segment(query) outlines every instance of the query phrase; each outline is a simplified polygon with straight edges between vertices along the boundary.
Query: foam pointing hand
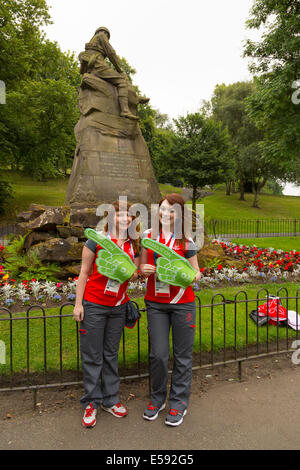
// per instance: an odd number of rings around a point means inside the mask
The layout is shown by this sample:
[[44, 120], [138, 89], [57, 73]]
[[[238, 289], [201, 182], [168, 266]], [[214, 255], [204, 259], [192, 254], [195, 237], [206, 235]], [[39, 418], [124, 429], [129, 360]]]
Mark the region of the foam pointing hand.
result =
[[136, 266], [132, 261], [128, 254], [124, 253], [114, 242], [100, 233], [88, 227], [84, 232], [85, 236], [104, 248], [98, 252], [96, 261], [97, 269], [99, 273], [122, 284], [130, 278], [136, 270]]
[[169, 284], [181, 287], [185, 289], [193, 282], [198, 271], [194, 268], [191, 265], [186, 259], [179, 255], [170, 248], [159, 242], [148, 238], [141, 239], [142, 246], [155, 252], [160, 255], [157, 261], [156, 273], [160, 281]]

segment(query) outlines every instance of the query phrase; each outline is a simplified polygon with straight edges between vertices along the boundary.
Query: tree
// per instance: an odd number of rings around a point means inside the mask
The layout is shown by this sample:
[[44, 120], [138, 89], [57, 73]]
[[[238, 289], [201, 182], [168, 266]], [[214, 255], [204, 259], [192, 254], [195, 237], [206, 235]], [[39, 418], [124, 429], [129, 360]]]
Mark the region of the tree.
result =
[[222, 84], [216, 86], [211, 102], [212, 106], [212, 114], [217, 121], [222, 123], [228, 130], [231, 137], [234, 148], [235, 165], [234, 166], [234, 176], [239, 182], [240, 200], [245, 200], [244, 195], [246, 182], [251, 180], [251, 187], [262, 189], [261, 181], [255, 183], [255, 171], [260, 156], [259, 143], [262, 139], [263, 135], [250, 120], [246, 110], [246, 100], [254, 91], [254, 84], [251, 82], [237, 82], [229, 85]]
[[77, 88], [80, 83], [78, 63], [73, 54], [62, 52], [57, 43], [45, 39], [40, 27], [51, 22], [46, 2], [42, 0], [5, 0], [1, 2], [0, 47], [0, 67], [1, 79], [5, 80], [7, 93], [5, 106], [0, 106], [0, 152], [1, 162], [15, 170], [22, 170], [38, 179], [58, 176], [65, 173], [71, 165], [75, 148], [74, 127], [79, 116], [77, 105]]
[[21, 169], [26, 173], [39, 180], [44, 180], [50, 177], [62, 176], [71, 165], [74, 152], [74, 127], [80, 115], [76, 105], [76, 88], [62, 80], [52, 80], [48, 79], [38, 82], [29, 81], [22, 83], [21, 90], [9, 93], [7, 99], [7, 108], [5, 118], [5, 122], [11, 133], [11, 143], [14, 147], [10, 160], [16, 170]]
[[250, 69], [255, 75], [255, 92], [248, 100], [247, 108], [250, 117], [256, 126], [264, 132], [264, 139], [259, 143], [265, 166], [276, 170], [276, 176], [283, 181], [299, 181], [300, 139], [300, 107], [297, 100], [293, 99], [295, 83], [300, 79], [300, 4], [298, 0], [255, 0], [247, 26], [251, 29], [264, 28], [261, 41], [256, 42], [249, 40], [245, 43], [244, 56], [251, 58]]
[[16, 88], [21, 80], [34, 77], [38, 65], [37, 52], [44, 37], [40, 30], [40, 27], [51, 23], [48, 6], [45, 0], [1, 0], [0, 7], [0, 73], [1, 79], [6, 83], [6, 87], [8, 91]]
[[0, 215], [2, 215], [6, 210], [6, 204], [10, 198], [11, 199], [13, 197], [13, 193], [12, 188], [10, 184], [4, 181], [0, 181]]
[[196, 202], [199, 197], [199, 189], [205, 186], [224, 182], [231, 171], [232, 165], [232, 144], [227, 130], [223, 128], [222, 124], [209, 117], [203, 111], [198, 113], [190, 114], [180, 117], [174, 121], [176, 128], [176, 139], [173, 152], [173, 164], [177, 175], [181, 177], [185, 185], [193, 189], [192, 202], [192, 208], [196, 211]]

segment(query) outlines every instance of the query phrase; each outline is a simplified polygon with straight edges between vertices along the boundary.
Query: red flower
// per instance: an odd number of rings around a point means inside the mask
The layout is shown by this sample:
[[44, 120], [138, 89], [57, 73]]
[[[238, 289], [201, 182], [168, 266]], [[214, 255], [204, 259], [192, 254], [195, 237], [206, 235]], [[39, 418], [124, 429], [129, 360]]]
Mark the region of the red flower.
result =
[[223, 268], [221, 264], [219, 264], [217, 269], [220, 270]]

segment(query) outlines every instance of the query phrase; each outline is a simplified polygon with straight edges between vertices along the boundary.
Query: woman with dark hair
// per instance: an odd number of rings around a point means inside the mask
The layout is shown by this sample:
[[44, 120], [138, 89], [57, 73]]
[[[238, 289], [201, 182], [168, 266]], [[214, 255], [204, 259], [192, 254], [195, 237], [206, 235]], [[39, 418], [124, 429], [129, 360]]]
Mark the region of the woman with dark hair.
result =
[[[99, 273], [97, 269], [96, 260], [99, 250], [104, 249], [89, 238], [83, 248], [82, 257], [82, 263], [77, 285], [75, 306], [73, 314], [75, 320], [80, 322], [80, 348], [85, 394], [80, 401], [85, 410], [82, 423], [86, 427], [93, 427], [96, 423], [97, 409], [99, 405], [106, 411], [119, 418], [127, 416], [127, 409], [120, 403], [118, 394], [120, 381], [118, 370], [118, 354], [121, 337], [125, 322], [125, 318], [129, 300], [127, 293], [128, 281], [121, 284]], [[121, 248], [132, 260], [138, 268], [139, 260], [139, 239], [131, 239], [128, 234], [131, 224], [135, 217], [131, 216], [129, 212], [130, 204], [118, 201], [113, 203], [114, 211], [109, 220], [113, 224], [106, 224], [103, 233]], [[137, 270], [130, 279], [134, 281], [137, 277]], [[139, 225], [134, 229], [139, 233]], [[113, 227], [108, 232], [108, 225]]]
[[[196, 315], [195, 296], [190, 284], [186, 289], [160, 282], [156, 275], [156, 261], [159, 255], [149, 249], [142, 247], [140, 266], [141, 272], [147, 278], [147, 289], [145, 297], [145, 302], [147, 310], [148, 328], [151, 346], [150, 351], [150, 371], [152, 383], [151, 400], [144, 412], [143, 417], [147, 420], [153, 421], [158, 417], [158, 413], [166, 407], [165, 402], [167, 394], [169, 347], [169, 338], [170, 328], [172, 328], [173, 354], [174, 360], [169, 398], [169, 411], [165, 421], [168, 426], [180, 426], [187, 411], [192, 377], [192, 359]], [[167, 246], [188, 260], [193, 267], [198, 271], [194, 280], [197, 281], [200, 277], [196, 247], [191, 238], [187, 237], [184, 210], [184, 200], [182, 196], [176, 193], [167, 195], [159, 202], [158, 220], [158, 230], [150, 229], [144, 233], [142, 237], [152, 238]]]

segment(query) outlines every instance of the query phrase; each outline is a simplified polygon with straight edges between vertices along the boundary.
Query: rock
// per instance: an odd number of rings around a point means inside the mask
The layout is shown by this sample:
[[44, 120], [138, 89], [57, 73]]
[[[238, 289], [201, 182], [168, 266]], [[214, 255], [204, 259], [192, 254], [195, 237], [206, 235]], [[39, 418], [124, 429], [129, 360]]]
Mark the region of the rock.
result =
[[36, 204], [32, 203], [29, 207], [28, 211], [24, 211], [18, 214], [16, 218], [17, 222], [28, 222], [32, 221], [38, 217], [49, 209], [59, 208], [56, 206], [49, 206]]
[[31, 246], [42, 241], [45, 241], [49, 239], [53, 238], [54, 234], [52, 231], [52, 233], [44, 232], [30, 232], [26, 237], [24, 243], [24, 248], [26, 252], [28, 251]]
[[70, 208], [66, 207], [58, 207], [54, 208], [49, 208], [45, 211], [42, 214], [32, 221], [28, 223], [28, 228], [35, 231], [44, 231], [55, 230], [57, 225], [67, 224], [69, 221], [70, 212]]
[[85, 242], [70, 243], [64, 239], [60, 238], [52, 238], [43, 243], [40, 243], [29, 249], [29, 254], [32, 249], [35, 249], [41, 261], [53, 262], [57, 262], [64, 263], [81, 260], [82, 250]]
[[48, 206], [39, 204], [31, 203], [28, 210], [32, 212], [31, 220], [33, 220], [38, 217], [47, 210], [50, 209], [52, 209], [58, 206]]
[[66, 238], [66, 241], [72, 245], [72, 244], [77, 243], [78, 243], [78, 238], [76, 237], [71, 236], [71, 237]]
[[79, 275], [81, 267], [81, 264], [77, 264], [77, 265], [66, 266], [65, 269], [68, 273], [69, 274], [75, 275]]
[[16, 236], [22, 236], [22, 237], [31, 232], [31, 229], [29, 229], [28, 224], [29, 223], [23, 222], [16, 224]]
[[73, 226], [78, 226], [82, 228], [88, 228], [86, 227], [94, 228], [96, 227], [101, 218], [101, 217], [97, 216], [96, 213], [96, 207], [94, 208], [72, 208], [70, 214], [70, 225]]
[[84, 234], [84, 228], [79, 226], [71, 226], [57, 225], [56, 230], [57, 228], [58, 233], [62, 239], [63, 238], [76, 237], [79, 239], [84, 239], [86, 238]]
[[30, 221], [31, 211], [26, 211], [19, 213], [16, 217], [16, 221], [20, 223], [21, 222], [28, 222]]

